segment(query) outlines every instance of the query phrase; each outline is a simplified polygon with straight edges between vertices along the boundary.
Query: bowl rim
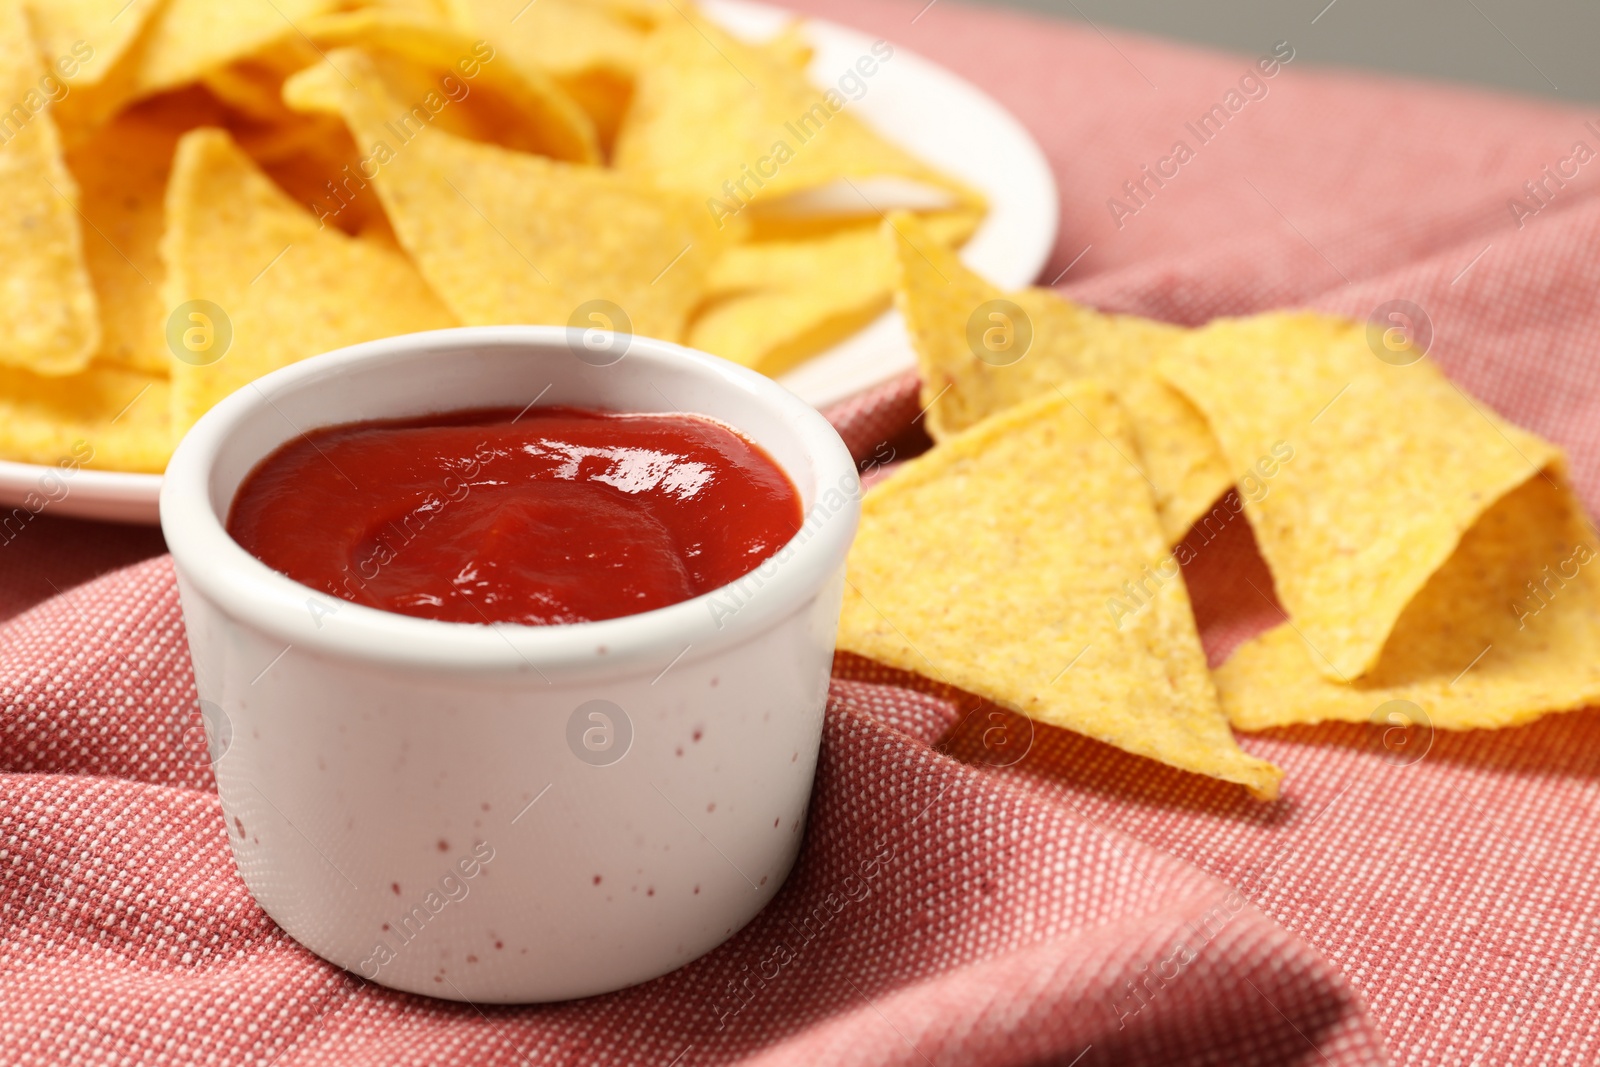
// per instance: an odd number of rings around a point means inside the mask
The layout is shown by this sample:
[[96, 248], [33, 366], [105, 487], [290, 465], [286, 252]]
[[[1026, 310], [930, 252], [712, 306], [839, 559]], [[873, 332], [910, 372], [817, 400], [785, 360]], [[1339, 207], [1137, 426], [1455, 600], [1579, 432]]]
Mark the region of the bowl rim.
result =
[[355, 373], [392, 361], [437, 357], [442, 368], [462, 349], [512, 349], [570, 354], [570, 330], [559, 326], [458, 327], [396, 336], [334, 350], [273, 371], [232, 393], [203, 415], [176, 446], [160, 491], [161, 524], [180, 584], [200, 594], [226, 615], [310, 653], [390, 667], [475, 674], [536, 676], [548, 683], [663, 669], [744, 642], [797, 611], [820, 594], [841, 570], [859, 520], [861, 489], [855, 462], [834, 428], [819, 412], [770, 378], [728, 361], [677, 344], [633, 335], [625, 359], [635, 366], [668, 365], [702, 377], [767, 409], [810, 462], [816, 485], [800, 531], [768, 561], [734, 582], [691, 599], [647, 612], [602, 621], [546, 626], [447, 622], [398, 614], [344, 600], [302, 584], [253, 557], [225, 531], [225, 513], [232, 501], [214, 507], [211, 490], [214, 467], [233, 432], [286, 389], [349, 384]]

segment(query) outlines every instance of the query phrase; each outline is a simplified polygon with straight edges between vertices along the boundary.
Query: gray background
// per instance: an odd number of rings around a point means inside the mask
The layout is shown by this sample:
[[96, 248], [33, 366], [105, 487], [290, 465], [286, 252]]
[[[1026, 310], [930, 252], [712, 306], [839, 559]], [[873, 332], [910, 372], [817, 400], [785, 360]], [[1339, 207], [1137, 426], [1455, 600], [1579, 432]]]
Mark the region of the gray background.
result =
[[1436, 78], [1483, 83], [1500, 88], [1577, 101], [1600, 101], [1600, 3], [1595, 0], [1335, 0], [1330, 7], [1326, 0], [982, 0], [987, 3], [1008, 4], [1094, 24], [1104, 29], [1122, 28], [1254, 54], [1265, 42], [1292, 38], [1300, 60], [1340, 64]]

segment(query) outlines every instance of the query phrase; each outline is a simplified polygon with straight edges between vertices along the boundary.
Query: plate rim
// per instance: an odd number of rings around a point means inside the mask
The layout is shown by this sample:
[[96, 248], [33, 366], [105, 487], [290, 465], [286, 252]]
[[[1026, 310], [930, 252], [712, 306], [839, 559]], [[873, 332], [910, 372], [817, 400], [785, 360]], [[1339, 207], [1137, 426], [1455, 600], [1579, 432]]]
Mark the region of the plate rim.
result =
[[[44, 504], [33, 516], [48, 513], [63, 517], [148, 525], [159, 525], [158, 497], [163, 474], [117, 471], [80, 467], [63, 477], [67, 490], [59, 496], [45, 495]], [[1042, 249], [1020, 261], [1035, 260], [1017, 286], [1030, 284], [1048, 261], [1060, 229], [1059, 187], [1040, 143], [1008, 108], [967, 79], [912, 48], [894, 42], [897, 54], [910, 60], [919, 77], [934, 77], [979, 102], [1005, 125], [1007, 134], [1032, 160], [1034, 176], [1052, 193], [1041, 203], [1046, 215], [1036, 219]], [[835, 21], [759, 0], [704, 0], [703, 7], [714, 19], [718, 9], [778, 23], [799, 19], [806, 32], [819, 32], [840, 39], [877, 40], [870, 33]], [[37, 491], [43, 478], [62, 469], [57, 466], [0, 459], [0, 520], [23, 508], [29, 493]], [[846, 402], [886, 383], [904, 370], [890, 370], [868, 381], [855, 383], [843, 392], [812, 405], [820, 410]], [[899, 315], [891, 309], [850, 336], [855, 339], [872, 330], [884, 331]], [[980, 225], [973, 242], [984, 232]]]

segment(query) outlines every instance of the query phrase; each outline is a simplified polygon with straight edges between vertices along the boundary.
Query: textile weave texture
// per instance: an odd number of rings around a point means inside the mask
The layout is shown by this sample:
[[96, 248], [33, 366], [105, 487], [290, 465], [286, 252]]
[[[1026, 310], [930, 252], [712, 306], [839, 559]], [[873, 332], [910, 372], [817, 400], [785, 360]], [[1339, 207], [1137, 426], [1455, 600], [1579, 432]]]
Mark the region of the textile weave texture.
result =
[[[301, 949], [255, 906], [234, 869], [208, 764], [170, 564], [154, 531], [61, 520], [46, 511], [0, 545], [0, 922], [0, 1061], [9, 1063], [502, 1064], [1574, 1064], [1600, 1061], [1600, 889], [1600, 715], [1586, 710], [1495, 733], [1438, 734], [1423, 759], [1397, 762], [1360, 726], [1301, 727], [1242, 737], [1245, 748], [1286, 768], [1284, 797], [1275, 804], [992, 709], [965, 695], [846, 656], [837, 662], [802, 858], [775, 902], [721, 948], [678, 972], [621, 993], [560, 1005], [483, 1009], [392, 992], [354, 978]], [[1276, 307], [1310, 306], [1363, 319], [1388, 299], [1413, 300], [1432, 320], [1432, 356], [1479, 403], [1565, 446], [1585, 505], [1600, 503], [1600, 165], [1559, 170], [1578, 142], [1600, 149], [1600, 112], [1289, 63], [1244, 86], [1256, 57], [1218, 55], [1071, 24], [919, 0], [806, 0], [799, 6], [921, 52], [974, 81], [1016, 113], [1044, 147], [1060, 183], [1063, 230], [1042, 280], [1092, 305], [1189, 324]], [[1246, 522], [1235, 516], [1184, 571], [1211, 662], [1279, 618]], [[829, 413], [866, 467], [915, 451], [920, 402], [908, 377]], [[1127, 190], [1182, 140], [1192, 152], [1174, 176]], [[1187, 126], [1221, 103], [1229, 119], [1203, 142]]]

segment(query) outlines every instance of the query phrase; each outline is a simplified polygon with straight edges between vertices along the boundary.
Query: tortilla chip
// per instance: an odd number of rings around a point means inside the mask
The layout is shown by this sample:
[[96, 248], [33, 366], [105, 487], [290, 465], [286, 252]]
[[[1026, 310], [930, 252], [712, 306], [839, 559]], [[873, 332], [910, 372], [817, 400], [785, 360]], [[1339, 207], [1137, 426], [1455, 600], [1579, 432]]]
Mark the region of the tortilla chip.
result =
[[140, 107], [124, 113], [68, 155], [68, 164], [81, 188], [81, 210], [88, 223], [83, 248], [100, 310], [102, 338], [98, 361], [165, 377], [172, 359], [163, 338], [167, 311], [160, 288], [165, 273], [158, 248], [165, 226], [164, 200], [173, 154], [183, 127], [161, 109]]
[[[708, 282], [709, 305], [699, 313], [688, 335], [688, 344], [773, 376], [781, 373], [866, 326], [889, 307], [894, 276], [893, 255], [874, 224], [857, 223], [816, 239], [743, 243], [729, 248], [713, 263]], [[980, 217], [976, 212], [957, 210], [927, 219], [929, 236], [942, 243], [959, 244], [969, 238]]]
[[640, 185], [605, 169], [573, 165], [458, 138], [430, 128], [400, 145], [386, 124], [393, 108], [370, 56], [360, 50], [342, 49], [330, 54], [330, 63], [298, 74], [286, 88], [286, 97], [298, 107], [340, 110], [362, 147], [378, 158], [375, 184], [398, 237], [439, 295], [468, 324], [524, 323], [566, 325], [581, 305], [600, 298], [614, 303], [627, 315], [634, 333], [671, 340], [679, 339], [702, 293], [704, 273], [720, 247], [708, 218], [690, 202]]
[[124, 54], [134, 45], [150, 17], [161, 4], [161, 0], [28, 0], [27, 6], [37, 46], [47, 65], [75, 91], [97, 84], [107, 77]]
[[254, 54], [275, 41], [295, 33], [294, 27], [343, 6], [344, 0], [228, 0], [227, 4], [208, 0], [167, 0], [135, 55], [140, 95], [199, 80], [201, 76], [240, 58]]
[[547, 71], [560, 80], [588, 71], [607, 70], [631, 80], [639, 65], [642, 30], [604, 5], [578, 0], [541, 0], [531, 5], [522, 0], [450, 0], [456, 21], [486, 38], [498, 50], [504, 50], [514, 63]]
[[11, 110], [0, 114], [0, 338], [0, 363], [48, 375], [70, 374], [86, 368], [100, 341], [95, 298], [83, 251], [76, 185], [65, 164], [49, 98], [41, 90], [42, 72], [22, 9], [15, 0], [0, 0], [0, 97]]
[[[926, 427], [934, 440], [942, 440], [1062, 382], [1091, 376], [1111, 383], [1134, 426], [1137, 449], [1129, 458], [1142, 461], [1169, 544], [1177, 542], [1234, 481], [1203, 418], [1189, 402], [1152, 375], [1155, 361], [1181, 344], [1187, 330], [1134, 316], [1108, 315], [1066, 300], [1041, 287], [1006, 294], [965, 267], [955, 252], [933, 239], [916, 217], [892, 213], [882, 232], [895, 250], [898, 274], [895, 296], [918, 357]], [[1015, 358], [997, 351], [992, 358], [979, 358], [980, 343], [968, 335], [987, 321], [998, 324], [993, 329], [1009, 330], [1009, 343], [1024, 347]], [[999, 304], [986, 319], [979, 309], [1002, 300], [1022, 311], [1021, 321]]]
[[360, 8], [389, 12], [393, 12], [420, 17], [443, 23], [457, 30], [466, 28], [456, 20], [454, 6], [451, 0], [365, 0], [360, 4]]
[[1550, 713], [1600, 704], [1600, 543], [1559, 473], [1553, 478], [1533, 477], [1495, 503], [1462, 538], [1457, 549], [1402, 612], [1372, 672], [1348, 685], [1324, 678], [1307, 643], [1287, 623], [1242, 646], [1215, 674], [1223, 705], [1237, 727], [1250, 730], [1327, 720], [1367, 722], [1386, 701], [1403, 700], [1416, 704], [1434, 729], [1459, 730], [1515, 726]]
[[781, 62], [803, 71], [807, 68], [814, 57], [815, 51], [809, 40], [803, 19], [793, 19], [776, 35], [760, 43], [759, 47], [766, 51]]
[[365, 10], [309, 20], [304, 30], [317, 44], [328, 48], [358, 46], [368, 52], [389, 96], [401, 104], [391, 119], [401, 137], [432, 124], [454, 135], [573, 162], [596, 163], [601, 159], [594, 123], [543, 69], [508, 62], [490, 44], [435, 20], [380, 10]]
[[362, 169], [363, 156], [342, 121], [324, 116], [315, 116], [320, 120], [332, 121], [333, 129], [309, 142], [299, 151], [282, 158], [264, 160], [246, 143], [240, 144], [275, 182], [326, 226], [334, 226], [352, 235], [375, 230], [387, 233], [393, 245], [393, 234], [375, 188]]
[[811, 289], [758, 291], [734, 296], [714, 303], [695, 320], [685, 342], [688, 346], [716, 355], [775, 377], [853, 334], [874, 320], [888, 305], [887, 291], [875, 295], [851, 289], [846, 278], [842, 277]]
[[344, 5], [344, 0], [203, 0], [168, 0], [159, 5], [137, 40], [96, 85], [70, 93], [61, 103], [59, 119], [74, 144], [133, 101], [202, 80], [206, 75], [244, 57], [251, 56], [293, 33], [295, 25]]
[[678, 17], [673, 0], [575, 0], [579, 4], [600, 9], [644, 32], [650, 32], [669, 19]]
[[1244, 507], [1287, 612], [1316, 653], [1317, 668], [1336, 681], [1349, 681], [1370, 671], [1402, 611], [1487, 507], [1558, 460], [1557, 449], [1471, 402], [1426, 359], [1401, 367], [1379, 360], [1368, 347], [1363, 324], [1302, 311], [1215, 322], [1193, 334], [1181, 355], [1163, 361], [1159, 371], [1203, 412], [1229, 463], [1241, 471], [1271, 456], [1273, 473], [1244, 495]]
[[[87, 370], [70, 376], [42, 377], [18, 370], [0, 369], [0, 459], [51, 466], [154, 473], [163, 472], [173, 447], [169, 411], [170, 385], [165, 379], [126, 369], [95, 364]], [[70, 474], [60, 475], [70, 485]]]
[[206, 128], [188, 133], [179, 144], [167, 198], [168, 229], [160, 247], [167, 271], [165, 305], [178, 315], [189, 301], [206, 300], [219, 307], [231, 325], [231, 344], [220, 357], [204, 365], [180, 359], [173, 368], [172, 417], [174, 434], [180, 435], [218, 400], [268, 372], [310, 356], [352, 344], [396, 334], [452, 326], [455, 321], [405, 259], [382, 245], [323, 227], [260, 172], [223, 131]]
[[257, 123], [279, 125], [306, 121], [281, 100], [282, 82], [295, 72], [320, 60], [320, 54], [308, 38], [289, 30], [285, 35], [246, 55], [206, 73], [201, 82], [219, 101], [241, 116]]
[[[887, 296], [896, 276], [892, 251], [882, 238], [878, 221], [834, 220], [826, 228], [819, 225], [815, 233], [789, 239], [752, 240], [727, 247], [713, 264], [706, 281], [708, 296], [723, 296], [762, 289], [806, 287], [840, 273], [854, 274], [863, 288], [874, 288]], [[983, 217], [975, 211], [957, 210], [917, 218], [928, 239], [945, 248], [958, 247], [970, 238]]]
[[644, 34], [636, 20], [620, 16], [612, 6], [578, 0], [540, 0], [532, 5], [523, 0], [450, 0], [457, 22], [488, 41], [508, 61], [522, 70], [549, 74], [580, 105], [593, 121], [603, 145], [610, 148], [633, 92]]
[[[837, 90], [813, 87], [803, 72], [768, 49], [740, 41], [692, 12], [665, 25], [645, 41], [634, 100], [617, 139], [613, 160], [617, 168], [690, 195], [720, 222], [740, 213], [748, 203], [774, 205], [784, 197], [847, 181], [894, 178], [940, 194], [944, 207], [982, 204], [980, 195], [882, 138], [848, 110]], [[860, 213], [875, 214], [878, 209], [862, 197]]]
[[[1133, 448], [1127, 421], [1110, 393], [1095, 382], [1078, 382], [997, 415], [912, 461], [864, 497], [860, 532], [849, 557], [838, 647], [907, 670], [922, 673], [1048, 724], [1064, 727], [1165, 764], [1241, 784], [1263, 800], [1276, 796], [1280, 770], [1239, 750], [1217, 702], [1181, 575], [1170, 557], [1145, 481], [1123, 456]], [[1143, 582], [1153, 591], [1139, 611], [1117, 615], [1108, 609], [1126, 582]]]

